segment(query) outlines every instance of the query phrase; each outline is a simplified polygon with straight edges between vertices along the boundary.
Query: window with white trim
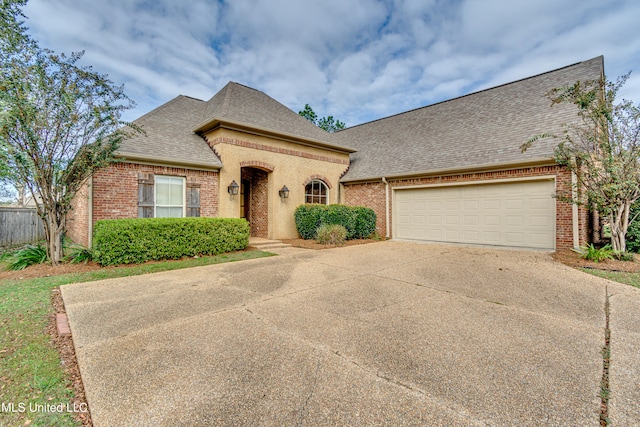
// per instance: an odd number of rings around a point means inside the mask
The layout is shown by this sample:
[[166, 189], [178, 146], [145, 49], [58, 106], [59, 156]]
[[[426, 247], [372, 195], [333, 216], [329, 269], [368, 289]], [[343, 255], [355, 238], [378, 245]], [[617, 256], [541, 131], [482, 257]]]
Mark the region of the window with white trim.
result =
[[172, 217], [185, 217], [185, 178], [168, 176], [155, 176], [155, 218]]
[[151, 173], [140, 172], [138, 175], [138, 218], [166, 217], [170, 216], [179, 217], [199, 217], [201, 212], [200, 205], [200, 192], [201, 184], [193, 179], [187, 181], [185, 177], [165, 176], [156, 176]]
[[324, 204], [328, 204], [329, 197], [329, 193], [327, 185], [323, 181], [319, 180], [311, 180], [305, 187], [305, 203]]

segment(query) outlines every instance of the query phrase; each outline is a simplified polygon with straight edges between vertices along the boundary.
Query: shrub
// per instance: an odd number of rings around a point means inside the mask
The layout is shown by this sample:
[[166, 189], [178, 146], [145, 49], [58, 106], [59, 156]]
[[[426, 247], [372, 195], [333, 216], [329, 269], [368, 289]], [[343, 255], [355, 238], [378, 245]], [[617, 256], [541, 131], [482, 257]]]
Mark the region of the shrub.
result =
[[375, 231], [376, 221], [376, 214], [372, 209], [364, 207], [354, 207], [336, 204], [332, 205], [308, 204], [297, 207], [294, 215], [297, 229], [300, 235], [303, 239], [311, 239], [315, 238], [319, 227], [324, 224], [335, 224], [342, 225], [347, 231], [346, 239], [356, 239], [367, 238]]
[[630, 210], [629, 219], [632, 220], [628, 227], [626, 237], [627, 251], [636, 253], [640, 253], [640, 201], [633, 204]]
[[43, 263], [47, 261], [47, 256], [46, 249], [38, 243], [36, 246], [30, 245], [18, 251], [7, 259], [9, 260], [7, 267], [10, 270], [21, 270], [31, 265]]
[[345, 227], [341, 225], [337, 224], [322, 224], [317, 230], [316, 240], [321, 244], [343, 245], [345, 243], [347, 236], [347, 231]]
[[130, 263], [140, 263], [152, 260], [177, 259], [185, 256], [212, 255], [244, 249], [248, 245], [249, 235], [249, 225], [245, 219], [235, 218], [150, 218], [142, 219], [103, 220], [96, 222], [94, 230], [93, 248], [93, 260], [102, 265], [114, 265]]
[[592, 244], [586, 245], [580, 248], [580, 251], [582, 258], [592, 261], [597, 263], [606, 259], [612, 259], [614, 255], [614, 251], [612, 250], [611, 245], [608, 244], [599, 249], [598, 249]]
[[377, 218], [375, 213], [372, 209], [364, 207], [357, 207], [353, 208], [356, 213], [355, 227], [354, 234], [354, 238], [362, 239], [371, 237], [375, 233], [376, 229], [376, 222]]
[[634, 254], [630, 252], [626, 252], [614, 251], [613, 254], [613, 258], [614, 258], [621, 261], [635, 261], [635, 259]]
[[327, 209], [327, 205], [311, 204], [305, 204], [297, 207], [294, 214], [295, 221], [297, 229], [301, 237], [306, 240], [315, 238], [316, 232], [318, 228], [322, 223], [322, 221]]
[[85, 263], [92, 260], [93, 256], [93, 253], [91, 249], [84, 247], [80, 245], [72, 245], [67, 248], [65, 257], [64, 259], [72, 264]]

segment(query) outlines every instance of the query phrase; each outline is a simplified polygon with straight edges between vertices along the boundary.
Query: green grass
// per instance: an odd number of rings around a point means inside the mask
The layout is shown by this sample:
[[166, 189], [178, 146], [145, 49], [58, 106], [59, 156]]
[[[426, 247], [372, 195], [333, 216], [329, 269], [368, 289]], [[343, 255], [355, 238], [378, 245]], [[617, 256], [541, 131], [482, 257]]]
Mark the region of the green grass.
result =
[[583, 268], [582, 271], [600, 277], [625, 284], [640, 288], [640, 273], [615, 272], [600, 270], [591, 269], [587, 269]]
[[[40, 278], [20, 280], [0, 280], [0, 402], [6, 406], [0, 412], [0, 426], [11, 425], [25, 425], [29, 420], [31, 426], [74, 426], [79, 425], [70, 413], [29, 412], [29, 405], [44, 404], [51, 405], [68, 403], [72, 396], [69, 380], [65, 376], [61, 363], [60, 357], [46, 332], [49, 317], [53, 311], [51, 303], [51, 293], [54, 288], [66, 284], [137, 275], [200, 266], [258, 258], [274, 255], [263, 251], [247, 251], [193, 259], [161, 262]], [[8, 411], [8, 404], [13, 404], [16, 412]], [[19, 412], [21, 404], [25, 406], [25, 412]]]

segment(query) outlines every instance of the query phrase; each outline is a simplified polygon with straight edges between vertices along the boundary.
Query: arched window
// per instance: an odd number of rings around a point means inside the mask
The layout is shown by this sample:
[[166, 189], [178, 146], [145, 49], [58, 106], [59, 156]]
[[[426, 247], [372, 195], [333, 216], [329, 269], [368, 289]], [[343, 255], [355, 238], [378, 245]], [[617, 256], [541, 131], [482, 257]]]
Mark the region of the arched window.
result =
[[319, 180], [311, 180], [305, 187], [305, 203], [328, 204], [328, 189], [327, 185], [323, 182]]

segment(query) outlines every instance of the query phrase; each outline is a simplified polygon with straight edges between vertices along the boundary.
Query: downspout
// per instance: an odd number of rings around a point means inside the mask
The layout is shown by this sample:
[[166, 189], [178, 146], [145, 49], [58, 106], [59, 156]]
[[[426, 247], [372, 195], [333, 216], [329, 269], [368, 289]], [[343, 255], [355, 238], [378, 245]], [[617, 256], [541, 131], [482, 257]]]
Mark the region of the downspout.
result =
[[390, 220], [389, 211], [390, 207], [389, 194], [389, 184], [385, 177], [382, 177], [382, 181], [385, 185], [385, 221], [386, 234], [385, 238], [389, 240], [390, 234]]
[[571, 172], [572, 192], [572, 198], [574, 203], [572, 203], [572, 215], [573, 245], [575, 249], [580, 248], [579, 235], [579, 213], [578, 206], [575, 202], [578, 196], [578, 187], [577, 189], [578, 182], [576, 173], [573, 171]]
[[88, 243], [88, 248], [92, 248], [93, 230], [93, 180], [91, 175], [88, 181]]

